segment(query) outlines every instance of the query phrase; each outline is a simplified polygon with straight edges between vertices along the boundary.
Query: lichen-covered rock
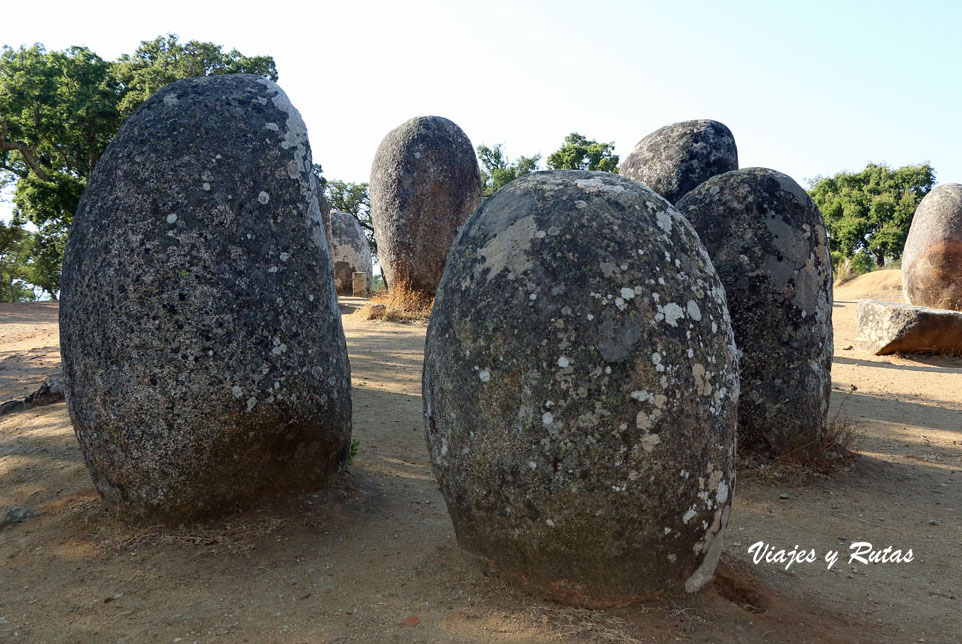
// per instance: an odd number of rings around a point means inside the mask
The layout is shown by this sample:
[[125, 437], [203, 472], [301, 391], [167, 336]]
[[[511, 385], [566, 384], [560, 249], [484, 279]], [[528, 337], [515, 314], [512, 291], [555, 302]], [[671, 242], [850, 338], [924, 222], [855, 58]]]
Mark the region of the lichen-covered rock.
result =
[[350, 371], [311, 168], [311, 155], [303, 120], [278, 85], [251, 75], [228, 75], [177, 81], [150, 97], [125, 123], [101, 159], [80, 202], [66, 248], [60, 312], [61, 343], [68, 408], [90, 472], [105, 502], [128, 516], [175, 521], [226, 511], [234, 506], [276, 494], [315, 489], [346, 461], [351, 435]]
[[920, 203], [914, 215], [902, 256], [903, 295], [906, 302], [917, 306], [962, 311], [962, 184], [944, 184], [934, 188]]
[[339, 211], [332, 211], [331, 215], [333, 243], [334, 271], [334, 281], [337, 294], [348, 295], [353, 295], [353, 273], [358, 272], [365, 273], [370, 281], [373, 275], [373, 263], [370, 245], [360, 225], [355, 217], [347, 213]]
[[749, 168], [717, 176], [703, 183], [678, 202], [678, 209], [698, 231], [725, 286], [736, 342], [741, 353], [741, 396], [739, 404], [739, 444], [759, 452], [804, 458], [825, 431], [831, 384], [831, 364], [833, 352], [832, 307], [832, 271], [824, 223], [818, 208], [801, 187], [788, 176], [769, 169]]
[[329, 204], [325, 198], [323, 189], [318, 185], [316, 191], [320, 213], [323, 223], [328, 252], [328, 256], [330, 260], [331, 268], [333, 270], [334, 259], [333, 258], [333, 243], [331, 209]]
[[858, 349], [878, 355], [901, 353], [947, 355], [962, 355], [962, 312], [953, 310], [928, 308], [876, 300], [864, 299], [858, 302], [856, 345]]
[[626, 603], [664, 589], [697, 590], [711, 578], [721, 549], [732, 496], [738, 372], [724, 290], [696, 233], [671, 205], [644, 186], [608, 172], [557, 171], [530, 174], [504, 187], [474, 213], [457, 239], [437, 294], [427, 335], [423, 380], [426, 432], [431, 461], [462, 547], [482, 564], [564, 602], [595, 606]]
[[410, 119], [389, 133], [378, 147], [372, 167], [370, 187], [372, 218], [379, 257], [389, 287], [403, 285], [411, 289], [433, 294], [437, 287], [451, 246], [460, 228], [481, 201], [481, 184], [476, 155], [469, 139], [456, 124], [442, 117], [430, 116]]
[[691, 190], [713, 176], [738, 169], [737, 149], [733, 135], [727, 126], [715, 120], [693, 120], [668, 125], [656, 130], [639, 141], [620, 166], [619, 174], [644, 184], [674, 204]]

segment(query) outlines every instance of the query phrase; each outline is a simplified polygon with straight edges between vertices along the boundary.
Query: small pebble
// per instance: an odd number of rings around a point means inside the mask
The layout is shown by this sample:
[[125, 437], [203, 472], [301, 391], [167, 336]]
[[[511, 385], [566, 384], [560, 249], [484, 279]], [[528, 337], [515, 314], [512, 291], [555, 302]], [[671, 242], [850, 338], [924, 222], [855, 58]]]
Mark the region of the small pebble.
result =
[[929, 522], [929, 524], [935, 526], [933, 525], [938, 525], [937, 521], [933, 519], [930, 519]]
[[782, 493], [779, 495], [779, 499], [786, 500], [790, 498], [788, 493]]

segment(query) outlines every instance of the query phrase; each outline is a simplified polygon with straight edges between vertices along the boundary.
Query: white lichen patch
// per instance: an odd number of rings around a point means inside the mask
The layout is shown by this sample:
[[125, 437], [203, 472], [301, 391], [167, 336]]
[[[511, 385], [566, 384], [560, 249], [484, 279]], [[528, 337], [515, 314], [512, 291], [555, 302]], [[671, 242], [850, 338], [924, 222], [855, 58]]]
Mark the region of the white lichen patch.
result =
[[548, 426], [552, 424], [554, 419], [553, 418], [553, 414], [550, 412], [545, 412], [542, 416], [543, 425]]
[[176, 94], [170, 93], [164, 97], [163, 101], [166, 106], [172, 106], [178, 104], [178, 98]]
[[694, 504], [683, 514], [682, 519], [683, 523], [686, 525], [694, 518], [698, 515]]
[[490, 381], [491, 377], [490, 371], [488, 369], [484, 369], [479, 372], [479, 377], [480, 381], [485, 383]]
[[653, 451], [654, 447], [660, 444], [661, 440], [659, 434], [647, 434], [642, 437], [641, 442], [643, 449], [647, 452]]
[[519, 219], [490, 239], [484, 247], [479, 250], [479, 255], [484, 258], [484, 264], [479, 264], [475, 271], [475, 277], [479, 277], [484, 268], [489, 269], [488, 282], [506, 268], [515, 276], [519, 276], [531, 266], [531, 259], [528, 253], [531, 247], [531, 241], [538, 231], [533, 217], [529, 216]]
[[174, 213], [172, 213], [167, 215], [166, 220], [167, 223], [172, 225], [173, 224], [178, 220], [178, 215]]
[[234, 385], [231, 390], [233, 396], [237, 398], [241, 398], [243, 395], [243, 391], [241, 387], [237, 385]]
[[279, 127], [277, 123], [271, 122], [269, 122], [264, 125], [265, 129], [276, 132], [279, 131]]
[[666, 323], [673, 327], [677, 327], [677, 321], [684, 316], [684, 311], [677, 303], [671, 302], [658, 309], [663, 314]]
[[572, 363], [567, 357], [562, 355], [557, 361], [557, 365], [562, 368], [566, 368]]
[[577, 180], [576, 185], [583, 190], [590, 193], [599, 193], [608, 192], [617, 194], [625, 191], [624, 186], [619, 185], [607, 182], [597, 177], [592, 177], [594, 178]]
[[697, 322], [702, 320], [702, 315], [699, 307], [694, 300], [689, 300], [687, 303], [686, 308], [689, 318]]
[[265, 191], [261, 191], [258, 196], [258, 200], [261, 204], [265, 205], [269, 203], [270, 198], [269, 194]]
[[636, 296], [636, 292], [634, 288], [624, 287], [620, 291], [621, 298], [624, 300], [631, 300]]

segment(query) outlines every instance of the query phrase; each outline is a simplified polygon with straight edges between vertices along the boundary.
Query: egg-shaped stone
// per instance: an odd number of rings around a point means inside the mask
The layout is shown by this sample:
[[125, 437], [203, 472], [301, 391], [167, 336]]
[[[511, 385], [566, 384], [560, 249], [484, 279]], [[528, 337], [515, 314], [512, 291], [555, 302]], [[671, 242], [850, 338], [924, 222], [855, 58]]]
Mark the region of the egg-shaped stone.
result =
[[597, 606], [627, 603], [665, 589], [697, 590], [711, 578], [720, 553], [733, 492], [738, 369], [723, 288], [696, 233], [668, 202], [641, 184], [613, 174], [578, 170], [531, 173], [503, 187], [471, 216], [455, 243], [436, 296], [427, 335], [423, 379], [425, 427], [431, 462], [462, 548], [483, 566], [556, 599], [580, 605]]
[[370, 188], [372, 218], [379, 259], [389, 288], [400, 286], [430, 294], [436, 291], [451, 245], [460, 228], [481, 201], [481, 181], [476, 155], [469, 139], [457, 125], [448, 119], [436, 116], [412, 118], [390, 132], [379, 145], [372, 166]]
[[174, 522], [218, 513], [271, 496], [316, 489], [346, 462], [351, 434], [350, 371], [311, 166], [311, 154], [303, 120], [278, 85], [253, 75], [226, 75], [177, 81], [151, 96], [124, 124], [101, 158], [79, 203], [64, 258], [60, 327], [68, 409], [91, 476], [106, 503], [122, 516]]
[[737, 346], [741, 353], [741, 396], [739, 404], [739, 445], [755, 451], [804, 461], [817, 448], [827, 426], [833, 351], [832, 304], [832, 267], [822, 214], [807, 193], [787, 175], [765, 168], [748, 168], [713, 177], [690, 192], [676, 206], [697, 230], [725, 287]]
[[914, 215], [902, 256], [901, 268], [904, 300], [909, 304], [939, 309], [962, 311], [962, 183], [937, 185], [920, 203]]
[[334, 278], [335, 288], [338, 294], [352, 295], [354, 291], [354, 273], [364, 273], [367, 277], [367, 285], [373, 278], [373, 261], [369, 242], [357, 219], [349, 213], [335, 210], [331, 212], [334, 266]]
[[676, 123], [665, 126], [649, 134], [639, 141], [620, 166], [619, 174], [644, 184], [674, 203], [695, 187], [713, 176], [738, 168], [737, 147], [733, 136], [728, 127], [718, 121], [703, 119]]

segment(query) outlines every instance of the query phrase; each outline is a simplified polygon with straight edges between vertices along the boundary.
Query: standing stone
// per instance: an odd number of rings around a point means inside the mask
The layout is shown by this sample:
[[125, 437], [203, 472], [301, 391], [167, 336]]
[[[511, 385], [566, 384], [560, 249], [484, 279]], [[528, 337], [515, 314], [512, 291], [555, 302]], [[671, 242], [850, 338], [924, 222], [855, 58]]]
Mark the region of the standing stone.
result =
[[644, 137], [634, 148], [621, 165], [619, 174], [644, 184], [674, 204], [691, 190], [713, 176], [738, 169], [737, 149], [734, 138], [728, 127], [717, 121], [704, 119], [681, 122], [665, 126]]
[[333, 244], [331, 208], [324, 195], [324, 192], [320, 185], [318, 185], [316, 191], [320, 213], [322, 218], [330, 263], [333, 271], [334, 258], [333, 260]]
[[456, 124], [442, 117], [430, 116], [410, 119], [389, 133], [379, 145], [372, 167], [370, 189], [372, 216], [379, 257], [389, 287], [402, 286], [431, 294], [435, 292], [447, 259], [448, 252], [460, 228], [481, 201], [481, 184], [476, 155], [469, 139]]
[[931, 308], [962, 311], [962, 184], [944, 184], [934, 188], [920, 203], [914, 215], [902, 256], [903, 297], [907, 303]]
[[371, 294], [371, 277], [369, 274], [362, 272], [354, 272], [352, 278], [352, 295], [355, 297], [369, 297]]
[[734, 342], [722, 286], [693, 228], [670, 204], [642, 185], [610, 173], [556, 170], [526, 175], [500, 190], [474, 213], [455, 243], [436, 297], [427, 335], [423, 379], [426, 435], [432, 464], [462, 547], [481, 565], [562, 601], [589, 606], [624, 604], [665, 589], [697, 590], [710, 580], [720, 553], [734, 486], [734, 443], [739, 382]]
[[311, 168], [311, 154], [303, 121], [278, 85], [253, 75], [227, 75], [178, 81], [154, 94], [127, 120], [100, 160], [78, 207], [65, 252], [60, 323], [67, 406], [89, 470], [106, 503], [126, 516], [173, 522], [213, 514], [272, 495], [316, 489], [346, 462], [351, 436], [350, 371]]
[[331, 214], [334, 257], [334, 282], [337, 293], [343, 295], [353, 295], [353, 273], [360, 272], [366, 274], [369, 280], [373, 274], [373, 263], [370, 245], [360, 225], [355, 217], [347, 213], [334, 210]]
[[788, 176], [768, 169], [748, 168], [716, 176], [697, 187], [677, 203], [679, 211], [692, 223], [706, 246], [726, 290], [736, 343], [741, 351], [741, 396], [739, 406], [739, 444], [752, 450], [780, 456], [806, 457], [808, 449], [815, 446], [826, 428], [831, 382], [831, 364], [833, 352], [832, 307], [832, 271], [824, 223], [818, 208], [801, 187]]

